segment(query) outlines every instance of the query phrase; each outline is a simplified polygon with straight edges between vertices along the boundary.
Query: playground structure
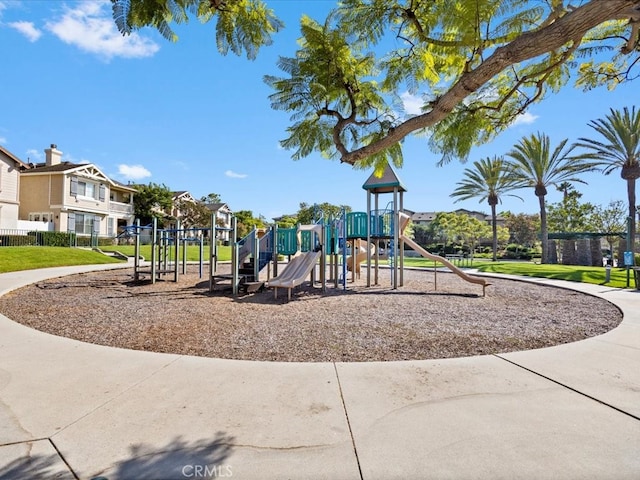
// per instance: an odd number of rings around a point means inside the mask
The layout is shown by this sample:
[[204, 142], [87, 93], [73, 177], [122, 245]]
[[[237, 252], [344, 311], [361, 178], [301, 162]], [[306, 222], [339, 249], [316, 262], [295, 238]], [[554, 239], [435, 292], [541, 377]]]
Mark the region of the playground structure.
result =
[[[135, 238], [134, 263], [134, 281], [141, 281], [148, 278], [153, 284], [157, 281], [170, 279], [177, 283], [180, 273], [186, 274], [187, 266], [187, 244], [192, 243], [197, 243], [199, 247], [199, 276], [203, 276], [204, 256], [204, 234], [209, 229], [201, 228], [195, 228], [181, 229], [179, 220], [174, 229], [159, 229], [155, 217], [150, 225], [141, 226], [138, 218], [133, 226], [127, 226], [123, 234]], [[143, 259], [140, 250], [143, 236], [151, 245], [151, 257], [148, 263], [143, 265], [141, 261]]]
[[[469, 275], [448, 260], [425, 250], [404, 233], [411, 219], [403, 210], [403, 195], [406, 190], [391, 166], [387, 166], [381, 176], [371, 175], [363, 186], [367, 193], [367, 212], [343, 212], [336, 218], [317, 218], [312, 225], [299, 225], [295, 228], [279, 228], [275, 225], [263, 229], [255, 228], [243, 238], [232, 243], [231, 273], [220, 273], [218, 267], [218, 231], [230, 231], [233, 239], [237, 238], [237, 219], [232, 216], [230, 228], [219, 227], [213, 214], [208, 228], [181, 229], [179, 221], [174, 229], [158, 229], [155, 219], [151, 225], [141, 227], [138, 220], [126, 234], [135, 236], [134, 280], [150, 279], [152, 283], [167, 279], [177, 282], [180, 273], [185, 274], [187, 265], [187, 244], [197, 242], [199, 246], [199, 272], [202, 279], [204, 259], [204, 238], [208, 235], [210, 241], [209, 258], [209, 291], [230, 290], [233, 295], [257, 292], [266, 287], [273, 288], [276, 299], [278, 289], [286, 288], [290, 300], [292, 290], [310, 278], [312, 286], [319, 281], [324, 293], [328, 282], [346, 289], [348, 272], [351, 272], [351, 283], [360, 277], [362, 263], [366, 262], [366, 286], [379, 285], [379, 271], [383, 257], [380, 252], [385, 251], [393, 289], [403, 286], [404, 257], [403, 253], [405, 244], [424, 257], [442, 264], [465, 281], [483, 286], [483, 297], [489, 284], [484, 278]], [[143, 266], [140, 261], [140, 242], [143, 235], [148, 235], [152, 248], [150, 262]], [[393, 198], [383, 210], [379, 208], [379, 194], [393, 193]], [[278, 257], [290, 257], [281, 275], [278, 271]], [[266, 267], [266, 280], [260, 276]]]
[[[361, 270], [360, 266], [362, 262], [366, 261], [368, 257], [368, 250], [376, 248], [375, 244], [369, 244], [368, 247], [366, 242], [362, 240], [355, 240], [352, 244], [355, 252], [352, 256], [347, 257], [346, 261], [347, 269], [350, 271], [355, 271], [356, 275], [360, 275]], [[355, 259], [353, 256], [355, 254]]]

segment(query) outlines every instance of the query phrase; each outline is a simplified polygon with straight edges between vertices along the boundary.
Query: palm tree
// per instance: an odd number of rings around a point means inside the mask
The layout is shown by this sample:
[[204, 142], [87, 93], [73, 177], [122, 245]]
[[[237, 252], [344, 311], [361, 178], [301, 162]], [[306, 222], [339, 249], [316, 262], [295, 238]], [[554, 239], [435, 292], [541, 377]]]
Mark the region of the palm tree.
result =
[[569, 194], [574, 188], [570, 182], [562, 182], [556, 186], [556, 189], [561, 192], [562, 192], [563, 196], [563, 201], [567, 201]]
[[532, 187], [539, 200], [541, 228], [542, 252], [542, 263], [548, 263], [548, 231], [545, 198], [548, 192], [547, 188], [552, 185], [556, 187], [564, 182], [573, 182], [586, 183], [578, 177], [579, 174], [596, 169], [596, 164], [581, 156], [570, 156], [574, 146], [565, 149], [568, 139], [562, 140], [559, 145], [552, 150], [549, 136], [539, 132], [528, 137], [523, 137], [507, 155], [511, 158], [510, 163], [515, 178], [523, 183], [528, 187]]
[[512, 175], [503, 157], [496, 156], [492, 158], [486, 158], [473, 162], [473, 168], [468, 168], [464, 170], [465, 179], [457, 183], [458, 187], [450, 196], [459, 197], [455, 202], [479, 197], [481, 202], [486, 200], [491, 207], [492, 227], [492, 237], [493, 261], [497, 260], [497, 222], [496, 205], [501, 202], [501, 196], [512, 196], [521, 198], [515, 195], [505, 193], [523, 187], [523, 183]]
[[580, 137], [574, 146], [585, 148], [590, 152], [586, 155], [603, 167], [603, 173], [607, 175], [620, 168], [620, 174], [627, 184], [628, 206], [628, 213], [630, 225], [630, 236], [631, 244], [626, 247], [634, 252], [636, 227], [636, 181], [640, 176], [640, 110], [636, 110], [635, 105], [630, 111], [626, 106], [622, 111], [611, 109], [609, 114], [603, 119], [599, 119], [589, 122], [590, 126], [605, 139], [601, 141]]

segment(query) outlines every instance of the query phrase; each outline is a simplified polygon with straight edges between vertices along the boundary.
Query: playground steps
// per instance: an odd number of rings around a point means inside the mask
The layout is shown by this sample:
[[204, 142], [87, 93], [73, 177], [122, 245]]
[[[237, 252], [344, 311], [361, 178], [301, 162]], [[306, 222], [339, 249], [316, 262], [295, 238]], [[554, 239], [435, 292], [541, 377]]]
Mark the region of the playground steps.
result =
[[248, 281], [253, 281], [255, 280], [254, 275], [254, 261], [252, 257], [249, 261], [243, 263], [239, 270], [239, 275], [243, 277]]
[[[256, 280], [254, 277], [254, 271], [255, 259], [256, 258], [252, 257], [245, 261], [242, 265], [239, 270], [239, 274], [246, 277], [247, 281], [251, 282]], [[272, 252], [260, 252], [259, 257], [259, 272], [271, 261], [272, 256]]]

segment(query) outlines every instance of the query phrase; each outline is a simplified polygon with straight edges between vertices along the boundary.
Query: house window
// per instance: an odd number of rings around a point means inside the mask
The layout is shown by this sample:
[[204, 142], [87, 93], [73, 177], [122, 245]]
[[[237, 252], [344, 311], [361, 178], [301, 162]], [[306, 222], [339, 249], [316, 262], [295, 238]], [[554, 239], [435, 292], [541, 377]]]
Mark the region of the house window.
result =
[[83, 180], [72, 176], [70, 186], [70, 192], [71, 196], [77, 196], [95, 199], [95, 200], [104, 201], [106, 196], [106, 189], [105, 185]]
[[75, 233], [82, 235], [90, 235], [93, 233], [98, 233], [99, 231], [100, 218], [94, 215], [81, 213], [75, 213], [75, 227], [74, 229]]
[[96, 190], [96, 185], [90, 182], [78, 181], [78, 195], [92, 198], [97, 199]]

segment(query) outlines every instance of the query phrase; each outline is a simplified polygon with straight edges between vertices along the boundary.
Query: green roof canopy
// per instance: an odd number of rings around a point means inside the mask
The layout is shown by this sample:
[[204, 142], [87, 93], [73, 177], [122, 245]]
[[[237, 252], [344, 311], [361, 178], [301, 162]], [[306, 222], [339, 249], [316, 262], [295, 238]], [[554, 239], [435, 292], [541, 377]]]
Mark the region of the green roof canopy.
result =
[[370, 191], [374, 193], [392, 193], [396, 188], [401, 192], [406, 192], [407, 190], [397, 175], [394, 169], [388, 163], [381, 177], [377, 177], [374, 171], [365, 183], [362, 188]]

